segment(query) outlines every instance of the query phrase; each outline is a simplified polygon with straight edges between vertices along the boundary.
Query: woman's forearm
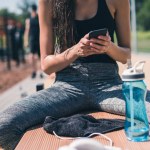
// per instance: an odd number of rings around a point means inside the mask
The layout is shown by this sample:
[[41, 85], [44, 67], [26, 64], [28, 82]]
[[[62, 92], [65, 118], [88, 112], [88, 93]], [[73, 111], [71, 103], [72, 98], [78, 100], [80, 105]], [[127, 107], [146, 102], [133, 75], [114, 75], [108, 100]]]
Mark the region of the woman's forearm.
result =
[[41, 66], [43, 71], [47, 74], [49, 75], [55, 72], [57, 72], [65, 68], [70, 64], [75, 61], [78, 57], [79, 56], [75, 54], [75, 49], [76, 47], [75, 46], [73, 47], [69, 49], [68, 49], [62, 53], [61, 54], [53, 55], [49, 55], [44, 58], [41, 62]]
[[108, 55], [114, 59], [115, 60], [120, 62], [124, 64], [127, 63], [128, 58], [129, 59], [131, 59], [131, 49], [130, 48], [126, 48], [115, 45], [112, 41], [111, 44], [111, 45], [108, 51], [107, 50], [107, 55]]

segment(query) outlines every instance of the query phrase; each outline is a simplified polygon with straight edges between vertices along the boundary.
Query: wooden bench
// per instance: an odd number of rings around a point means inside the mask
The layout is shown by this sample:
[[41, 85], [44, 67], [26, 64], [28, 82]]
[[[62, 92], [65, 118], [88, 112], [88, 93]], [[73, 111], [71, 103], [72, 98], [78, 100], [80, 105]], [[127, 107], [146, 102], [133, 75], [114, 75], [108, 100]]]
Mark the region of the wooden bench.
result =
[[[61, 140], [56, 137], [45, 132], [42, 127], [39, 127], [39, 128], [26, 132], [25, 134], [16, 148], [16, 150], [58, 150], [58, 148], [62, 146], [67, 145], [73, 141], [71, 140]], [[131, 142], [127, 140], [123, 129], [118, 131], [112, 132], [106, 134], [107, 136], [111, 138], [114, 144], [112, 145], [114, 146], [122, 148], [122, 150], [149, 150], [150, 148], [150, 142], [142, 142], [138, 143], [134, 142]], [[123, 119], [124, 117], [107, 113], [103, 112], [99, 112], [95, 113], [92, 113], [92, 115], [96, 118], [101, 118], [118, 119]], [[93, 138], [103, 144], [108, 145], [109, 143], [102, 137], [98, 136]]]

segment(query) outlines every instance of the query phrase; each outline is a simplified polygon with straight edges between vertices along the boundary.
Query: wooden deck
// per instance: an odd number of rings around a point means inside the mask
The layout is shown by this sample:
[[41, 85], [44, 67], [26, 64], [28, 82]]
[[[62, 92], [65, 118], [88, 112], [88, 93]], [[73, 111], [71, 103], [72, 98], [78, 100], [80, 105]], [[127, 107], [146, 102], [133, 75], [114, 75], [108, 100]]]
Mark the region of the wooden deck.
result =
[[[59, 147], [70, 144], [73, 141], [71, 140], [61, 140], [56, 137], [45, 132], [42, 127], [41, 127], [34, 130], [29, 131], [24, 135], [22, 139], [18, 145], [15, 150], [58, 150]], [[150, 148], [150, 141], [146, 142], [142, 142], [138, 143], [136, 142], [132, 142], [127, 140], [123, 129], [119, 131], [111, 132], [106, 134], [104, 134], [111, 138], [114, 144], [112, 145], [114, 146], [122, 148], [122, 150], [149, 150]], [[93, 113], [92, 115], [96, 118], [106, 118], [113, 119], [111, 118], [118, 119], [123, 119], [124, 117], [116, 115], [114, 115], [102, 112], [97, 112], [99, 113]], [[98, 136], [93, 138], [103, 144], [108, 145], [109, 143], [102, 137]]]

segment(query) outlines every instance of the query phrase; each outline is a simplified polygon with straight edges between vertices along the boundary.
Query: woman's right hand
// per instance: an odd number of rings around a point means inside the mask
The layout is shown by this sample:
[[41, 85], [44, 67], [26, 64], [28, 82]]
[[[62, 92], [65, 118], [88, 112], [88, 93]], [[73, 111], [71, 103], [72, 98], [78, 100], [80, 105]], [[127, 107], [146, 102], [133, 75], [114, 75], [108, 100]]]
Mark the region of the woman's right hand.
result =
[[74, 54], [78, 56], [79, 57], [86, 57], [90, 55], [93, 55], [94, 53], [92, 49], [91, 51], [91, 46], [90, 45], [91, 41], [89, 39], [89, 34], [86, 34], [74, 47]]

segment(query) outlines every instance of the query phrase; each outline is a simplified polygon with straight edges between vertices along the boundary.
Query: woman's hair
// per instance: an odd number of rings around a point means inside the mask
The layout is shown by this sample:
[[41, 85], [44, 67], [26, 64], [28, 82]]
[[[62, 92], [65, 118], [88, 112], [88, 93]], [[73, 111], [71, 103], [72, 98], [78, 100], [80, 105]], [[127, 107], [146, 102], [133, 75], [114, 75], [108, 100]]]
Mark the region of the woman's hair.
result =
[[76, 32], [74, 23], [75, 15], [75, 0], [53, 0], [52, 4], [53, 12], [53, 24], [54, 40], [55, 44], [54, 45], [55, 51], [56, 53], [60, 53], [64, 51], [65, 48], [68, 48], [75, 44], [75, 36]]

